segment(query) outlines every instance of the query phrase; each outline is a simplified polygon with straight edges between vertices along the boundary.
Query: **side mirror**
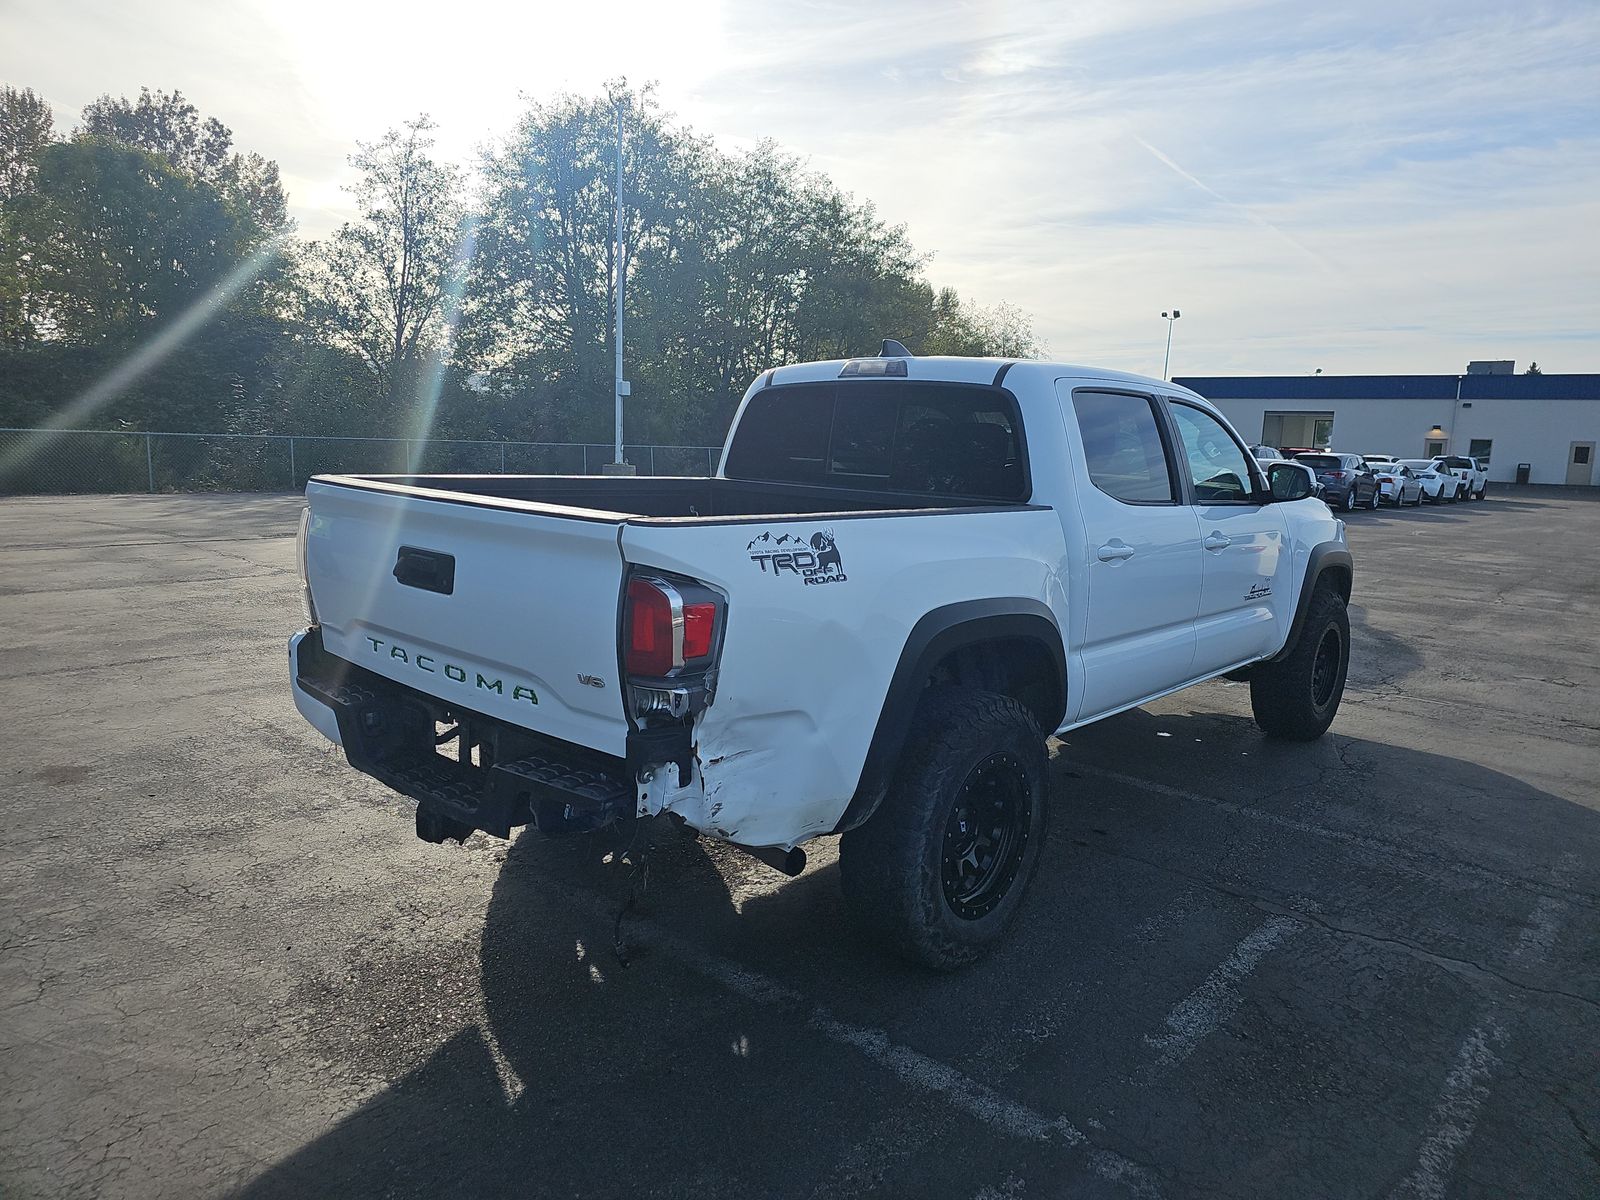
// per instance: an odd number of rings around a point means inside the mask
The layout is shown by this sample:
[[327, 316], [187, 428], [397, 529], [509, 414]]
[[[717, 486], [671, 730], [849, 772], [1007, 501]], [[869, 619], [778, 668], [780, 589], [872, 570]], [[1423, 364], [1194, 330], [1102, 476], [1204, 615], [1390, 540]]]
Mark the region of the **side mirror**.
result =
[[1268, 469], [1268, 479], [1271, 496], [1274, 502], [1304, 499], [1312, 495], [1312, 483], [1308, 472], [1298, 466], [1285, 462], [1271, 464]]

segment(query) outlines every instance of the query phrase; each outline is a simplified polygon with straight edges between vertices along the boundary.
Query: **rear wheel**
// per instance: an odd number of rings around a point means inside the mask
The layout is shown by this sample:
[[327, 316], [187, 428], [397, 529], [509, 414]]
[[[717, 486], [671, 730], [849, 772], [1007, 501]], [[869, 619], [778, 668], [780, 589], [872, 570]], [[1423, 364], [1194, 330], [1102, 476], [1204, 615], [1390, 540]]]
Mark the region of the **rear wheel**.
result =
[[1319, 585], [1311, 600], [1304, 623], [1291, 652], [1281, 660], [1258, 664], [1251, 674], [1251, 698], [1253, 714], [1259, 728], [1270, 737], [1307, 742], [1323, 735], [1338, 710], [1346, 680], [1349, 654], [1349, 627], [1345, 601], [1331, 586]]
[[1345, 494], [1343, 505], [1346, 512], [1353, 512], [1356, 506], [1355, 490], [1353, 484]]
[[1375, 486], [1369, 507], [1371, 510], [1375, 511], [1379, 509], [1381, 501], [1381, 495]]
[[1045, 829], [1046, 777], [1045, 739], [1028, 710], [1011, 697], [965, 688], [936, 688], [925, 694], [896, 776], [877, 812], [862, 826], [845, 834], [841, 843], [841, 881], [848, 908], [856, 922], [898, 954], [937, 969], [950, 970], [974, 961], [999, 940], [1016, 912], [1039, 860]]

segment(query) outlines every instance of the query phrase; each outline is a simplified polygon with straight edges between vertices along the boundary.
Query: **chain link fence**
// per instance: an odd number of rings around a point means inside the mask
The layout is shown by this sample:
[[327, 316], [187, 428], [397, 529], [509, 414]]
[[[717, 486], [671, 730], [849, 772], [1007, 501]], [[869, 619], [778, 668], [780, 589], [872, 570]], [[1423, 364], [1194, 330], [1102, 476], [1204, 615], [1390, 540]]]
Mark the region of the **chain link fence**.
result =
[[[615, 453], [611, 444], [190, 433], [166, 433], [0, 428], [0, 494], [34, 494], [301, 490], [310, 476], [318, 474], [599, 474]], [[697, 476], [713, 474], [722, 447], [639, 445], [625, 447], [625, 457], [642, 475]]]

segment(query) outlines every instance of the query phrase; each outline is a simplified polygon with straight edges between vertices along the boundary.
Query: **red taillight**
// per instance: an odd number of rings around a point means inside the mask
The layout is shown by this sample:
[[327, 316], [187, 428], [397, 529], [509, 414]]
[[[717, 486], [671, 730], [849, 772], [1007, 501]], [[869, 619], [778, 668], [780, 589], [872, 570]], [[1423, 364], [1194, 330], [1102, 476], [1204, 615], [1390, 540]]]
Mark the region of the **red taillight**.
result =
[[625, 665], [631, 675], [664, 676], [674, 668], [672, 608], [671, 598], [656, 585], [640, 578], [633, 578], [628, 584], [627, 643]]
[[684, 606], [684, 627], [682, 653], [685, 662], [693, 662], [710, 656], [714, 640], [716, 606], [711, 603], [689, 603]]
[[1334, 471], [1330, 473], [1330, 478], [1337, 480], [1343, 480], [1346, 476], [1346, 472], [1342, 471]]
[[663, 580], [637, 576], [629, 580], [627, 594], [625, 667], [630, 675], [664, 678], [677, 668], [702, 666], [712, 657], [716, 639], [717, 603], [697, 598], [707, 590], [696, 585], [679, 585]]

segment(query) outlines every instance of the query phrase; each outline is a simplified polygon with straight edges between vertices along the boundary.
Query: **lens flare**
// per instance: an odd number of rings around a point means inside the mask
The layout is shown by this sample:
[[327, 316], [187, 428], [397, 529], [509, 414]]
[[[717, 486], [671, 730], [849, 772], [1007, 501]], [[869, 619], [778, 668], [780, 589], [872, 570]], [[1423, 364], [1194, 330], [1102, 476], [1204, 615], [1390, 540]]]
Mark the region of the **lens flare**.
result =
[[83, 392], [66, 404], [50, 421], [53, 428], [25, 438], [0, 457], [0, 480], [24, 464], [28, 459], [60, 439], [60, 431], [78, 427], [190, 339], [223, 310], [234, 295], [258, 278], [280, 255], [283, 234], [269, 239], [215, 286]]

